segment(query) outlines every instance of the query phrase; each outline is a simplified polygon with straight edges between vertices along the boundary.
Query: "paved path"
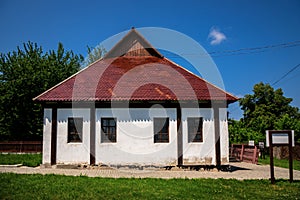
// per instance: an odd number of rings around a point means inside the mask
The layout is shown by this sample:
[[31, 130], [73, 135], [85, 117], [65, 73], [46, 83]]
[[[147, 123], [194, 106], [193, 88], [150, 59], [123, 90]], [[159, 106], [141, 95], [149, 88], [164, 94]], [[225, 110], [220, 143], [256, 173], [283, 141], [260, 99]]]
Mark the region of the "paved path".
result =
[[[209, 171], [205, 170], [196, 171], [194, 170], [181, 170], [183, 169], [175, 170], [149, 169], [140, 170], [134, 169], [103, 169], [99, 168], [93, 169], [59, 169], [36, 167], [37, 168], [25, 167], [0, 167], [0, 173], [10, 172], [14, 173], [25, 174], [61, 174], [65, 175], [78, 176], [83, 175], [91, 177], [108, 177], [115, 178], [124, 177], [128, 178], [132, 177], [139, 178], [148, 178], [146, 177], [155, 178], [212, 178], [237, 179], [241, 180], [246, 179], [270, 179], [270, 169], [269, 165], [257, 165], [241, 162], [243, 163], [231, 163], [231, 172], [226, 172], [214, 170]], [[277, 179], [281, 178], [285, 179], [289, 179], [289, 173], [288, 169], [280, 168], [275, 166], [275, 178]], [[300, 171], [294, 170], [293, 172], [294, 176], [294, 180], [300, 180]]]

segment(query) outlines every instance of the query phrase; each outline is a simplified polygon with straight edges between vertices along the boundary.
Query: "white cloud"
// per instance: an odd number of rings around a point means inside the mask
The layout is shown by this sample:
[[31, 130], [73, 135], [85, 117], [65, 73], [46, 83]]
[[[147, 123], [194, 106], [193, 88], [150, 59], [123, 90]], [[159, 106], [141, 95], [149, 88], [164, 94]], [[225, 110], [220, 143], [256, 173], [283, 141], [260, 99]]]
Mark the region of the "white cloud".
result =
[[211, 38], [212, 39], [210, 43], [212, 45], [217, 45], [221, 43], [223, 41], [227, 39], [224, 33], [220, 32], [219, 30], [215, 28], [211, 28], [208, 38]]

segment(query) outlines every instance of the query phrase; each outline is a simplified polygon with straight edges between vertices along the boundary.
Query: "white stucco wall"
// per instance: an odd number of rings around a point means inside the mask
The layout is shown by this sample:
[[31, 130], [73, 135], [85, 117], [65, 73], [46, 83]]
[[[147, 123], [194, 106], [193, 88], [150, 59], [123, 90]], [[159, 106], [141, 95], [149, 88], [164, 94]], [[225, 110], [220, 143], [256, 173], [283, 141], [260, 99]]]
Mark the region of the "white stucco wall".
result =
[[[90, 109], [73, 109], [58, 109], [57, 112], [57, 154], [56, 156], [58, 165], [60, 163], [68, 164], [75, 163], [89, 163], [90, 159], [90, 153], [89, 155], [90, 145]], [[83, 128], [82, 143], [68, 143], [68, 117], [83, 117]]]
[[[177, 159], [177, 146], [176, 139], [177, 135], [176, 108], [152, 108], [148, 109], [144, 108], [137, 108], [131, 109], [130, 114], [128, 110], [129, 109], [117, 108], [115, 109], [96, 109], [96, 163], [111, 165], [176, 165]], [[101, 143], [101, 117], [117, 117], [117, 143]], [[153, 118], [155, 117], [169, 117], [169, 143], [154, 143], [154, 137]]]
[[52, 109], [44, 109], [44, 113], [43, 128], [43, 152], [42, 157], [43, 155], [42, 162], [44, 164], [50, 164], [51, 162], [51, 137], [52, 119]]
[[221, 158], [221, 164], [224, 165], [229, 164], [229, 140], [228, 127], [227, 114], [227, 110], [226, 108], [222, 108], [219, 110], [220, 126], [220, 140]]
[[[214, 128], [213, 109], [209, 108], [201, 108], [197, 109], [193, 108], [182, 108], [182, 123], [183, 145], [183, 165], [214, 165], [216, 161], [215, 158], [215, 145]], [[188, 143], [188, 129], [187, 118], [190, 117], [203, 117], [203, 142], [199, 143], [200, 142]]]
[[[177, 117], [175, 108], [134, 108], [129, 111], [125, 108], [117, 108], [113, 109], [96, 109], [95, 150], [96, 164], [119, 165], [177, 165]], [[216, 165], [215, 154], [215, 145], [213, 109], [209, 108], [192, 109], [183, 107], [182, 112], [183, 155], [183, 164], [188, 165]], [[57, 109], [57, 163], [89, 163], [90, 159], [90, 109], [68, 109]], [[51, 143], [52, 109], [44, 109], [43, 146], [43, 164], [47, 164], [51, 163]], [[227, 109], [219, 109], [220, 123], [221, 162], [221, 164], [228, 164], [229, 158], [227, 114]], [[117, 117], [117, 143], [101, 143], [101, 117]], [[83, 117], [83, 134], [82, 143], [67, 143], [67, 137], [68, 117]], [[188, 143], [187, 117], [203, 117], [203, 142], [199, 143]], [[153, 117], [169, 117], [169, 143], [154, 143], [154, 134]]]

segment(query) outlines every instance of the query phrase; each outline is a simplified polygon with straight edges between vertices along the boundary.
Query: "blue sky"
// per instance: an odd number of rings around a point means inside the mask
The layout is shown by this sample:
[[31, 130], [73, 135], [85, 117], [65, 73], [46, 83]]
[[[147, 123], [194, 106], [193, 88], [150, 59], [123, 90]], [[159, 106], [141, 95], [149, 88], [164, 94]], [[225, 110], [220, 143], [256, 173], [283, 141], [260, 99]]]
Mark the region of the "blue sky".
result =
[[[65, 48], [86, 57], [87, 51], [87, 45], [93, 47], [108, 38], [120, 32], [128, 30], [132, 27], [161, 27], [175, 30], [185, 34], [195, 40], [205, 48], [207, 52], [216, 52], [289, 43], [300, 40], [300, 0], [240, 1], [188, 1], [164, 1], [160, 0], [144, 1], [117, 1], [113, 0], [107, 1], [75, 1], [6, 0], [0, 0], [1, 29], [0, 34], [0, 52], [5, 53], [15, 50], [17, 46], [22, 46], [23, 42], [31, 41], [36, 42], [43, 47], [45, 51], [57, 48], [58, 42], [62, 42]], [[222, 76], [226, 90], [240, 97], [246, 94], [252, 93], [253, 85], [260, 82], [273, 84], [291, 69], [300, 63], [300, 42], [293, 46], [261, 49], [264, 51], [255, 51], [245, 50], [234, 53], [217, 53], [212, 57]], [[300, 66], [274, 86], [274, 88], [282, 88], [286, 96], [294, 99], [292, 105], [300, 108], [300, 93], [298, 87], [300, 83]], [[237, 102], [230, 107], [230, 117], [238, 118], [242, 116]], [[214, 36], [209, 37], [210, 33]]]

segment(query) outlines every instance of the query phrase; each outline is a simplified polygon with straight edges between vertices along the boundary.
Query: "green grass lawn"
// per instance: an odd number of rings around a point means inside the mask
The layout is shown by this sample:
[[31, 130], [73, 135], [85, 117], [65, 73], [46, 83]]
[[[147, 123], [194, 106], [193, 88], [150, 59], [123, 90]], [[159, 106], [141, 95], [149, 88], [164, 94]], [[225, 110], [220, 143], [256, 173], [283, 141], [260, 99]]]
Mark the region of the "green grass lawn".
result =
[[300, 197], [300, 182], [298, 181], [291, 184], [285, 180], [277, 181], [275, 185], [271, 185], [269, 180], [244, 180], [244, 181], [229, 179], [231, 180], [219, 179], [149, 179], [129, 179], [121, 178], [117, 179], [107, 178], [76, 177], [59, 175], [39, 175], [3, 173], [0, 176], [0, 199], [296, 199]]
[[[285, 168], [289, 168], [289, 160], [287, 159], [280, 159], [282, 160], [274, 158], [274, 166]], [[259, 158], [259, 164], [263, 164], [268, 165], [270, 164], [270, 160], [269, 156], [265, 156], [267, 157], [264, 159]], [[297, 160], [293, 160], [293, 169], [295, 170], [299, 170], [300, 172], [300, 161]]]
[[27, 166], [34, 167], [39, 166], [42, 162], [42, 154], [0, 154], [0, 164], [7, 165], [17, 164], [21, 164]]

